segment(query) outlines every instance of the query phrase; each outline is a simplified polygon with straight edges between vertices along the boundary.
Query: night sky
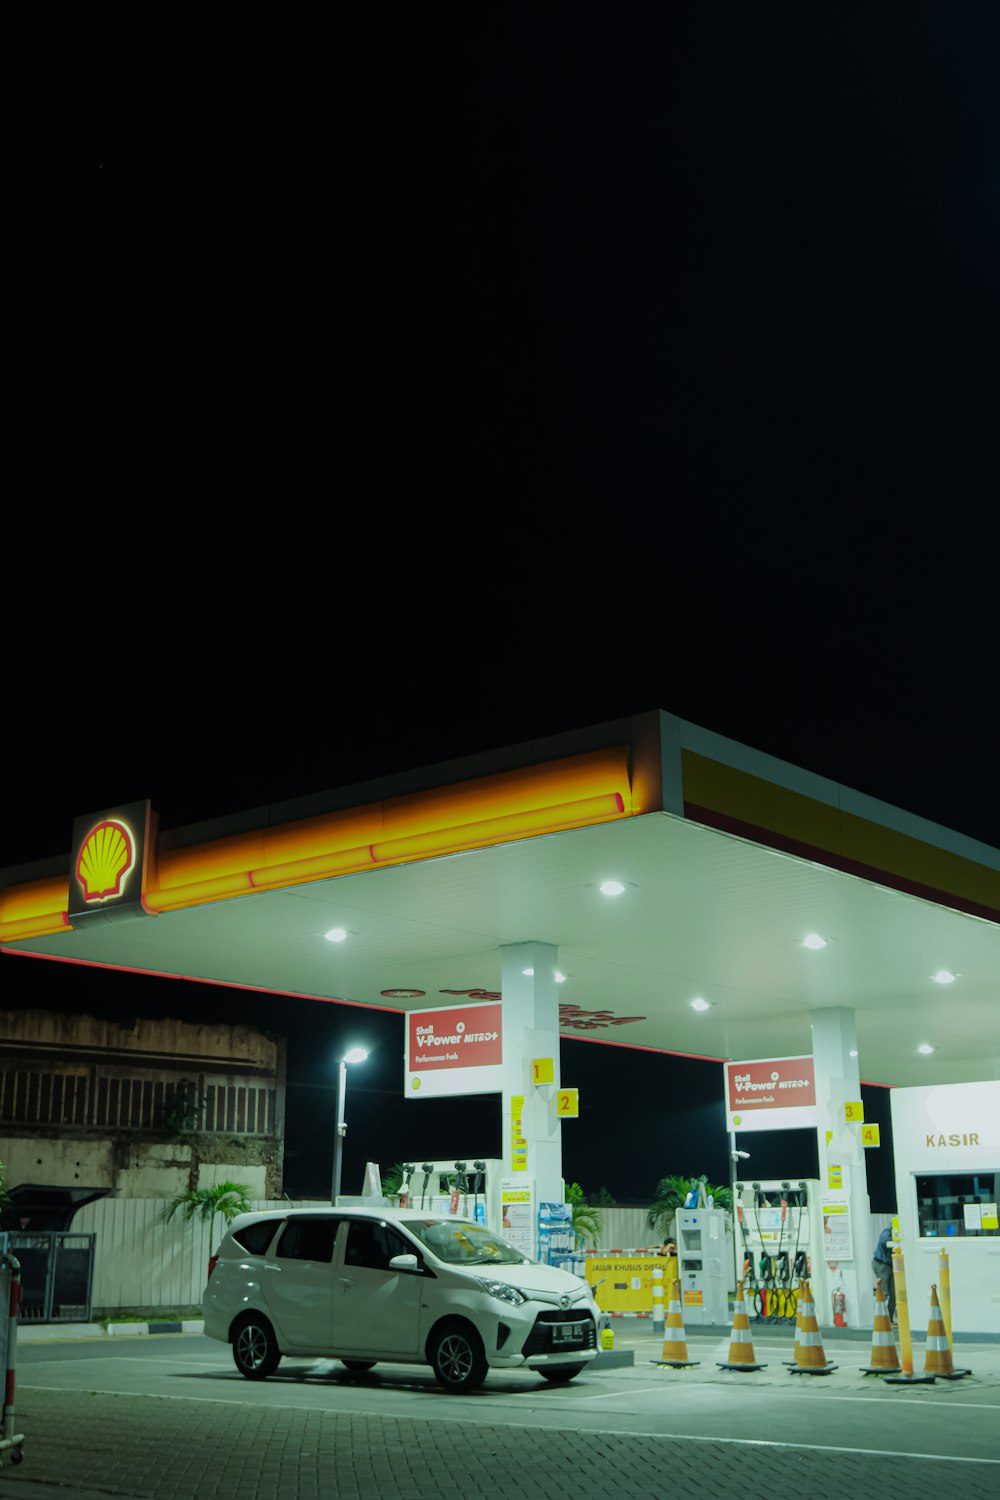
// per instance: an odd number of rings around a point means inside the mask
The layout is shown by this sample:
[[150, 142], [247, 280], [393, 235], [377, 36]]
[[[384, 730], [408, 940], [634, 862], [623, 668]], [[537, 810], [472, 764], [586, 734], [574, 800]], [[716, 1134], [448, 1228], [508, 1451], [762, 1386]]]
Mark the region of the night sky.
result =
[[[998, 323], [1000, 319], [1000, 10], [955, 0], [852, 8], [689, 3], [616, 9], [588, 4], [300, 9], [253, 4], [12, 10], [13, 116], [7, 501], [0, 527], [4, 582], [1, 867], [66, 851], [75, 814], [148, 795], [164, 828], [658, 707], [1000, 847], [996, 690]], [[606, 1120], [580, 1121], [566, 1175], [640, 1199], [664, 1172], [700, 1169], [673, 1140], [697, 1123], [706, 1066], [631, 1055], [637, 1093], [665, 1102], [610, 1144]], [[0, 957], [3, 1004], [75, 1007], [232, 1013], [230, 994]], [[289, 1005], [280, 1018], [290, 1046], [289, 1170], [293, 1193], [320, 1187], [304, 1146], [331, 1095], [313, 1060], [341, 1008]], [[495, 1106], [479, 1101], [469, 1150], [499, 1147]], [[398, 1056], [368, 1081], [382, 1118], [398, 1084]], [[599, 1046], [564, 1042], [564, 1072], [582, 1080]], [[725, 1141], [704, 1170], [725, 1175]]]

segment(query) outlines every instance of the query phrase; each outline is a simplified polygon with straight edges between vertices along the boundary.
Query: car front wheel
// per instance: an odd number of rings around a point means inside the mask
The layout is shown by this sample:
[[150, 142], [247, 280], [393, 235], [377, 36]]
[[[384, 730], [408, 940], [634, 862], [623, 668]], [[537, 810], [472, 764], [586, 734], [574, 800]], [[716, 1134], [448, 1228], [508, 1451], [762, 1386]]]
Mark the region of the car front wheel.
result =
[[488, 1364], [480, 1337], [469, 1324], [453, 1323], [444, 1326], [435, 1336], [430, 1351], [430, 1361], [439, 1384], [449, 1393], [460, 1394], [481, 1386], [487, 1374]]
[[582, 1372], [585, 1367], [584, 1363], [572, 1365], [556, 1366], [545, 1368], [540, 1368], [537, 1372], [545, 1379], [553, 1383], [564, 1383], [572, 1379]]
[[248, 1314], [235, 1326], [232, 1343], [234, 1362], [241, 1375], [250, 1380], [262, 1380], [274, 1372], [281, 1358], [273, 1330], [267, 1320], [254, 1314]]

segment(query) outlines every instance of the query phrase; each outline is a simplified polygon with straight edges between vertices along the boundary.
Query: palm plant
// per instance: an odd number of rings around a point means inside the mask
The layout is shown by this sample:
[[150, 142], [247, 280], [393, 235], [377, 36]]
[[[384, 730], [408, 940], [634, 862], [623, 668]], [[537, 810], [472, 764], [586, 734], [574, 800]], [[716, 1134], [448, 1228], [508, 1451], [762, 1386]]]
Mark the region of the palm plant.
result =
[[187, 1221], [197, 1220], [210, 1223], [209, 1237], [211, 1242], [214, 1237], [214, 1221], [216, 1216], [221, 1216], [227, 1226], [240, 1214], [252, 1211], [253, 1204], [247, 1184], [224, 1181], [208, 1187], [192, 1189], [178, 1195], [168, 1204], [163, 1213], [164, 1222], [170, 1221], [179, 1211]]
[[674, 1175], [661, 1178], [657, 1184], [653, 1202], [647, 1211], [646, 1220], [647, 1226], [654, 1230], [659, 1239], [665, 1240], [669, 1234], [672, 1221], [677, 1208], [682, 1207], [690, 1190], [689, 1178]]
[[405, 1164], [397, 1163], [384, 1172], [380, 1173], [383, 1195], [390, 1196], [399, 1193], [405, 1177]]
[[603, 1228], [603, 1215], [599, 1208], [587, 1204], [583, 1188], [579, 1183], [574, 1182], [565, 1185], [565, 1201], [571, 1205], [572, 1213], [572, 1227], [577, 1236], [595, 1246]]
[[675, 1211], [683, 1206], [690, 1192], [704, 1184], [705, 1194], [713, 1198], [715, 1206], [732, 1212], [732, 1188], [727, 1186], [714, 1186], [708, 1183], [706, 1176], [702, 1175], [697, 1177], [667, 1176], [659, 1180], [656, 1188], [654, 1200], [647, 1211], [646, 1222], [663, 1240], [668, 1236]]

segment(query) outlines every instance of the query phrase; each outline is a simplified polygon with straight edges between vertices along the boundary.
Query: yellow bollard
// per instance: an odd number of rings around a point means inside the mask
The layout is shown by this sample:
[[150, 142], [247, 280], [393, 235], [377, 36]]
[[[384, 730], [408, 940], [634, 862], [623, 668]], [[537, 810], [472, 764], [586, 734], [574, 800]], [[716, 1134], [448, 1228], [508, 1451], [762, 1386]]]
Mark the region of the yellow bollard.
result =
[[893, 1244], [893, 1269], [897, 1319], [899, 1336], [901, 1372], [882, 1376], [884, 1383], [934, 1383], [936, 1377], [932, 1374], [914, 1374], [912, 1340], [909, 1318], [904, 1260], [901, 1249]]
[[939, 1253], [939, 1284], [940, 1292], [939, 1297], [941, 1312], [949, 1347], [953, 1354], [951, 1303], [949, 1262], [947, 1252], [943, 1247]]
[[[950, 1379], [958, 1379], [971, 1374], [971, 1369], [967, 1368], [956, 1369], [952, 1362], [953, 1351], [950, 1285], [950, 1272], [947, 1252], [943, 1247], [939, 1254], [940, 1294], [939, 1302], [941, 1314], [949, 1351], [949, 1363], [952, 1367], [947, 1371], [938, 1371], [939, 1378]], [[930, 1339], [930, 1327], [927, 1335]]]

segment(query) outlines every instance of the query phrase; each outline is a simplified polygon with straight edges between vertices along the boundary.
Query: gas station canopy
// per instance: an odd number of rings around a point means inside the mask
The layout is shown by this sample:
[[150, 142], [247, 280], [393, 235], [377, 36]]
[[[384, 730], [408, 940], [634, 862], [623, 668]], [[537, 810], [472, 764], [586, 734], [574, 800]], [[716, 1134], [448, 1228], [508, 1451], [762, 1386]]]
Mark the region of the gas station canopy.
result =
[[0, 942], [3, 952], [207, 982], [291, 995], [406, 1011], [499, 997], [502, 949], [525, 941], [552, 944], [559, 950], [561, 1035], [728, 1060], [788, 1057], [811, 1053], [810, 1018], [815, 1010], [847, 1006], [855, 1013], [862, 1080], [907, 1086], [1000, 1078], [1000, 851], [661, 712], [654, 712], [160, 834], [154, 810], [144, 803], [86, 813], [76, 820], [69, 856], [0, 872]]

